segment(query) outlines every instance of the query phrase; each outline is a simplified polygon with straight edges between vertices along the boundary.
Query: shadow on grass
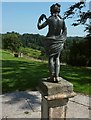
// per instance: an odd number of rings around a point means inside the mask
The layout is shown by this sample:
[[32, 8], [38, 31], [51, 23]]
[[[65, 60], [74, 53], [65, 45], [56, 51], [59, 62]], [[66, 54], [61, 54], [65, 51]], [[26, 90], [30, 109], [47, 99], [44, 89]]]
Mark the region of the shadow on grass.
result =
[[[2, 82], [3, 90], [2, 88], [3, 93], [7, 92], [29, 90], [36, 90], [36, 88], [38, 84], [39, 80], [41, 80], [41, 78], [46, 77], [48, 76], [48, 72], [47, 63], [40, 62], [27, 60], [21, 60], [17, 59], [19, 60], [4, 60], [2, 61], [3, 65], [3, 71], [2, 78], [3, 76]], [[62, 66], [61, 69], [60, 76], [61, 76], [70, 82], [72, 82], [74, 87], [74, 89], [77, 93], [78, 92], [86, 94], [91, 94], [91, 86], [90, 88], [91, 82], [91, 69], [88, 69], [84, 67], [78, 67], [66, 66]]]
[[35, 89], [37, 85], [39, 80], [43, 77], [46, 77], [48, 72], [47, 69], [47, 65], [45, 63], [29, 61], [29, 62], [13, 60], [3, 60], [2, 63], [3, 68], [2, 71], [3, 75], [2, 73], [2, 91], [3, 93], [7, 92], [24, 90], [33, 90]]

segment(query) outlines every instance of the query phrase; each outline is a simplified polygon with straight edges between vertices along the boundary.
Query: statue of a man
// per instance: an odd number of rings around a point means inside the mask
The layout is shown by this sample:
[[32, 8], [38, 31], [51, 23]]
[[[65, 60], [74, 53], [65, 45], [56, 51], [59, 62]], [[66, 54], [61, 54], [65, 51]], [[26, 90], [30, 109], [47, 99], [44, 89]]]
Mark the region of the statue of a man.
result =
[[[48, 56], [48, 60], [49, 66], [50, 76], [49, 81], [52, 82], [58, 82], [59, 80], [60, 64], [60, 59], [59, 59], [61, 51], [62, 51], [64, 44], [65, 41], [67, 36], [67, 31], [64, 20], [63, 20], [59, 14], [60, 12], [60, 4], [56, 3], [57, 4], [53, 4], [50, 8], [51, 15], [48, 19], [46, 16], [47, 15], [42, 14], [39, 18], [37, 26], [38, 26], [38, 29], [41, 29], [47, 26], [48, 24], [48, 32], [46, 36], [45, 45], [45, 49]], [[41, 19], [42, 20], [42, 22], [45, 17], [45, 22], [41, 23]]]

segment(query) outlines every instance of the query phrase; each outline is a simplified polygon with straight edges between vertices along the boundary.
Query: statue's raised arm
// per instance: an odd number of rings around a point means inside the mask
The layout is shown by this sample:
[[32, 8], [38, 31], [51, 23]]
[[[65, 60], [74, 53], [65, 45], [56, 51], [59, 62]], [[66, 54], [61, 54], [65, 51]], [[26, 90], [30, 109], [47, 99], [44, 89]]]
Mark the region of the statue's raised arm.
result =
[[44, 17], [46, 21], [47, 20], [47, 19], [45, 14], [43, 14], [39, 17], [38, 22], [37, 26], [39, 30], [40, 29], [41, 29], [47, 26], [47, 21], [43, 22], [45, 23], [41, 24], [41, 21], [43, 21]]

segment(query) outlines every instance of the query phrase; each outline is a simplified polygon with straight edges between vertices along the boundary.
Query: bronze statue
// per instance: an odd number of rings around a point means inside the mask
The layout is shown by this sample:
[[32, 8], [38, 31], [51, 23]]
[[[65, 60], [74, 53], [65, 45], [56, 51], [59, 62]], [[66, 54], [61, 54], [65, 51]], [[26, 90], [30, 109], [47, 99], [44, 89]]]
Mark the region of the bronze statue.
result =
[[[49, 65], [50, 77], [48, 80], [51, 82], [58, 82], [59, 80], [60, 64], [60, 59], [59, 61], [60, 54], [63, 48], [65, 40], [66, 40], [67, 35], [67, 31], [64, 20], [62, 18], [59, 14], [60, 12], [60, 4], [56, 3], [57, 4], [53, 4], [50, 8], [51, 15], [48, 19], [45, 14], [42, 14], [39, 18], [37, 26], [38, 26], [38, 29], [41, 29], [47, 26], [48, 24], [48, 32], [46, 36], [45, 45], [46, 54], [48, 55], [48, 61]], [[45, 17], [45, 23], [44, 21], [41, 25], [41, 21], [42, 19], [42, 22]]]

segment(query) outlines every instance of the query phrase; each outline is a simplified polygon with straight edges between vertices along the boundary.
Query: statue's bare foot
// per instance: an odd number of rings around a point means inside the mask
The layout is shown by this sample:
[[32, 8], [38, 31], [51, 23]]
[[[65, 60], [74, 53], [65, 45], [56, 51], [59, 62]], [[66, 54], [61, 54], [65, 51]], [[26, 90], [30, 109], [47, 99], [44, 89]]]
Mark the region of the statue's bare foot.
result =
[[55, 77], [55, 81], [53, 82], [58, 83], [59, 81], [59, 77]]
[[52, 77], [48, 77], [47, 80], [49, 82], [54, 82], [54, 76], [50, 76]]

